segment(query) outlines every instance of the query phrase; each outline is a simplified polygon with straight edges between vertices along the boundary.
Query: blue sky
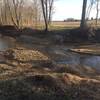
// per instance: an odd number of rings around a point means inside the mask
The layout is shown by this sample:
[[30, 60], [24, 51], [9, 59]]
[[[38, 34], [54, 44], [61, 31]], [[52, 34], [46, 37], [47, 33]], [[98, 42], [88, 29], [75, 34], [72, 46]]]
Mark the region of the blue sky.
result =
[[84, 1], [80, 0], [57, 0], [54, 4], [54, 9], [53, 20], [63, 20], [67, 18], [73, 18], [80, 19], [81, 18], [82, 6], [82, 2]]
[[[63, 20], [68, 18], [72, 18], [81, 19], [82, 8], [83, 0], [55, 0], [54, 7], [53, 21], [54, 20]], [[96, 14], [96, 11], [94, 10], [92, 10], [90, 16], [90, 18], [93, 17], [95, 18]], [[88, 1], [89, 3], [89, 0]]]

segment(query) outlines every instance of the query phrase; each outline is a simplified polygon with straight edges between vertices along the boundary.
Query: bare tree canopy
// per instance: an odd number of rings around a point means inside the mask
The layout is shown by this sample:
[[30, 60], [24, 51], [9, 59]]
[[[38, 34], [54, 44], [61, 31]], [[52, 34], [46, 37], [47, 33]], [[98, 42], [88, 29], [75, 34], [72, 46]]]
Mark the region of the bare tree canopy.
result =
[[41, 20], [41, 14], [42, 16], [40, 1], [38, 0], [31, 0], [33, 1], [29, 0], [31, 1], [21, 0], [1, 0], [0, 5], [0, 24], [7, 25], [13, 25], [18, 29], [22, 28], [24, 26], [29, 26], [27, 25], [31, 26], [29, 25], [33, 26], [33, 24], [36, 25], [35, 23], [38, 23], [36, 22]]

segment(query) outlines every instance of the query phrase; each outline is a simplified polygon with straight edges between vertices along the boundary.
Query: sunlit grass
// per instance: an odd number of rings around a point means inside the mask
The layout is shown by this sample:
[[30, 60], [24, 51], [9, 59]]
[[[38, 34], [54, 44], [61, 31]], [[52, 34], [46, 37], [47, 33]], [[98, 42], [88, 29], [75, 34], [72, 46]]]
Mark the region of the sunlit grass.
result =
[[[58, 30], [67, 29], [71, 29], [80, 27], [80, 21], [76, 21], [75, 23], [75, 21], [71, 22], [57, 21], [52, 21], [49, 27], [49, 30]], [[35, 28], [41, 30], [45, 28], [45, 23], [44, 22], [40, 22], [32, 26], [30, 23], [29, 27]], [[88, 26], [99, 28], [100, 26], [100, 21], [98, 21], [98, 25], [96, 25], [96, 21], [94, 20], [92, 21], [87, 21]]]

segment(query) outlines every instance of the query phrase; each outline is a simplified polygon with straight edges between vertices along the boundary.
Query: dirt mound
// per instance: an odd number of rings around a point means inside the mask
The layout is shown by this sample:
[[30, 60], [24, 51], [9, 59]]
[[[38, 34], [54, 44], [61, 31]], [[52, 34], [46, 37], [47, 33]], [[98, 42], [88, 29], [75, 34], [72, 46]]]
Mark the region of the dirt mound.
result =
[[100, 81], [93, 79], [86, 78], [77, 76], [78, 75], [70, 74], [64, 74], [63, 79], [64, 79], [66, 83], [77, 84], [81, 83], [81, 81], [83, 81], [87, 83], [92, 83], [97, 82], [95, 83], [100, 83]]
[[39, 60], [37, 61], [41, 60], [40, 61], [44, 60], [45, 61], [50, 59], [42, 53], [36, 50], [31, 50], [25, 49], [21, 48], [23, 49], [11, 49], [7, 50], [4, 52], [3, 53], [4, 56], [8, 59], [15, 59], [20, 61], [24, 61], [22, 62], [27, 61], [25, 62], [30, 61], [35, 61]]
[[20, 30], [19, 30], [15, 27], [11, 25], [3, 25], [5, 26], [0, 26], [0, 34], [2, 34], [4, 36], [17, 37], [21, 36], [20, 35]]
[[71, 95], [69, 95], [72, 99], [73, 100], [99, 100], [100, 98], [100, 94], [99, 96], [100, 92], [100, 81], [94, 79], [84, 78], [74, 75], [69, 74], [65, 74], [63, 77], [63, 80], [68, 87], [67, 86], [68, 90], [67, 88], [67, 93]]
[[49, 100], [83, 100], [100, 100], [100, 81], [94, 80], [95, 79], [84, 78], [74, 75], [65, 73], [65, 74], [58, 75], [56, 74], [50, 74], [52, 75], [47, 74], [43, 75], [45, 74], [38, 75], [40, 74], [30, 76], [29, 77], [27, 72], [27, 76], [21, 77], [17, 77], [16, 79], [6, 80], [0, 81], [0, 98], [3, 100], [9, 100], [7, 99], [14, 100], [42, 100], [40, 99]]

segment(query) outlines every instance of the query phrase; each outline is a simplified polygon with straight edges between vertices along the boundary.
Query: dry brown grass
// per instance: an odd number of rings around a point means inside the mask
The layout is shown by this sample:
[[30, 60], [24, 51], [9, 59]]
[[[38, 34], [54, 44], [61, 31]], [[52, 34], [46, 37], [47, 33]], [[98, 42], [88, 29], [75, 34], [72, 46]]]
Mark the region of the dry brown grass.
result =
[[[80, 21], [75, 21], [77, 22], [73, 21], [75, 22], [71, 22], [57, 21], [53, 21], [51, 25], [51, 29], [64, 29], [62, 28], [66, 29], [65, 28], [69, 29], [76, 28], [80, 27]], [[88, 21], [87, 23], [89, 26], [96, 27], [100, 27], [100, 21], [98, 21], [98, 25], [96, 26], [96, 21], [94, 20], [92, 21]]]

